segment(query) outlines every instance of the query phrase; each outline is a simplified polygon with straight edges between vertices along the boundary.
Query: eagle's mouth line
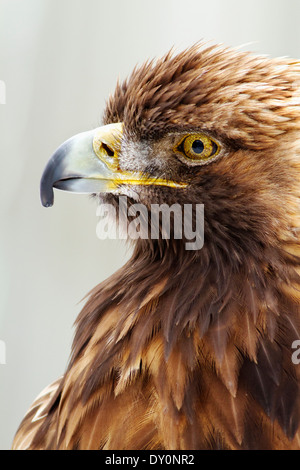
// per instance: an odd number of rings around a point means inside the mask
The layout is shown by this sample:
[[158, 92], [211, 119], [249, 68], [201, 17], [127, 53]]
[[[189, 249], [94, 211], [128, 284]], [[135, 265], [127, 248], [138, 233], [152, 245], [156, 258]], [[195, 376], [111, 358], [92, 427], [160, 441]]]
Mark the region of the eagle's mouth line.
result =
[[183, 188], [187, 187], [187, 183], [180, 183], [169, 180], [159, 178], [155, 178], [143, 176], [139, 177], [138, 176], [134, 177], [129, 175], [124, 174], [120, 174], [110, 178], [105, 177], [101, 176], [94, 176], [90, 177], [84, 176], [76, 176], [61, 178], [54, 183], [53, 184], [54, 187], [58, 186], [60, 183], [67, 182], [65, 183], [75, 180], [105, 181], [115, 186], [128, 185], [139, 185], [150, 186], [148, 185], [165, 186], [175, 188]]

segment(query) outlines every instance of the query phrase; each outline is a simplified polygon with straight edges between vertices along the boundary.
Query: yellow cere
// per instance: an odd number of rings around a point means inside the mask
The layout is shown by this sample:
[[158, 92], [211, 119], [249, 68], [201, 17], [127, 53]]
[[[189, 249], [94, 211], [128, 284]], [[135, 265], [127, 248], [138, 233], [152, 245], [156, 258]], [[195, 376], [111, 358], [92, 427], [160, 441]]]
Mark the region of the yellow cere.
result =
[[128, 184], [129, 185], [142, 185], [146, 186], [150, 185], [161, 186], [165, 186], [173, 188], [184, 188], [188, 185], [185, 183], [178, 183], [173, 181], [160, 178], [156, 178], [148, 177], [143, 174], [135, 173], [123, 172], [119, 172], [114, 175], [114, 179], [111, 182], [112, 185], [116, 187], [120, 185]]
[[118, 167], [118, 154], [120, 147], [120, 143], [122, 138], [123, 128], [123, 123], [112, 123], [114, 124], [109, 124], [98, 129], [95, 134], [93, 141], [93, 147], [94, 151], [100, 160], [111, 170], [116, 171]]

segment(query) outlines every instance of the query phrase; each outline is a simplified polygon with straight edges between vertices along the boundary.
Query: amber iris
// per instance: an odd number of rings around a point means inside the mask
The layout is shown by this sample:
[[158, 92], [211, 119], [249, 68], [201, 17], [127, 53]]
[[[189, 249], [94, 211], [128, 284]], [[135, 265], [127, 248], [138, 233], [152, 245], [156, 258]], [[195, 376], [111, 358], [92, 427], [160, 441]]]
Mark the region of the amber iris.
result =
[[220, 150], [220, 146], [215, 141], [205, 134], [199, 134], [191, 134], [184, 137], [179, 143], [179, 144], [175, 150], [185, 155], [189, 159], [196, 161], [205, 161], [211, 158], [216, 156]]

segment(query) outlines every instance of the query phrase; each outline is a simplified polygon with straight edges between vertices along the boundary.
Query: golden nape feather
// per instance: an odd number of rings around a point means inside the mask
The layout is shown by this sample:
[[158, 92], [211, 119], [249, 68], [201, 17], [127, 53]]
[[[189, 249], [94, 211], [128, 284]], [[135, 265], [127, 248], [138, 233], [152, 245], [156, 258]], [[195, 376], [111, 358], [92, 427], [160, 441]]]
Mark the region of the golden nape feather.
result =
[[60, 147], [49, 162], [42, 177], [41, 194], [43, 206], [53, 205], [53, 188], [91, 193], [102, 203], [110, 204], [116, 210], [120, 208], [120, 197], [126, 198], [126, 224], [130, 225], [137, 203], [146, 209], [146, 220], [154, 206], [191, 208], [194, 223], [197, 206], [204, 206], [204, 242], [195, 249], [187, 249], [188, 236], [177, 237], [174, 226], [166, 238], [160, 217], [157, 237], [138, 237], [133, 241], [133, 256], [119, 271], [92, 291], [76, 322], [76, 330], [70, 360], [63, 377], [47, 388], [35, 401], [19, 427], [13, 445], [14, 449], [196, 450], [201, 449], [300, 449], [300, 369], [293, 347], [300, 338], [299, 158], [300, 154], [300, 67], [298, 62], [287, 59], [272, 59], [218, 46], [208, 47], [200, 44], [176, 55], [172, 53], [136, 68], [125, 82], [119, 83], [107, 103], [101, 128], [76, 136]]

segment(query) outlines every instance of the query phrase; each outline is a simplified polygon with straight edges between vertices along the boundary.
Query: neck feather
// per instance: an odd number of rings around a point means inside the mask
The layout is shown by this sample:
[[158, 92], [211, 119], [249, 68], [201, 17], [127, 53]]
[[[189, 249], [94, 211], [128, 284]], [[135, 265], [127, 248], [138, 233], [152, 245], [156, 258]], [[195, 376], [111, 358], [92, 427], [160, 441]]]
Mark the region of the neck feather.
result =
[[[272, 420], [276, 419], [289, 437], [293, 437], [299, 421], [299, 390], [295, 379], [298, 373], [291, 359], [293, 341], [300, 339], [299, 310], [299, 277], [297, 273], [299, 262], [291, 247], [280, 245], [273, 247], [257, 246], [243, 256], [242, 252], [231, 253], [222, 251], [222, 247], [207, 242], [200, 253], [185, 252], [179, 244], [150, 246], [147, 251], [142, 243], [137, 245], [130, 261], [113, 276], [93, 290], [77, 321], [77, 328], [69, 370], [83, 360], [89, 362], [83, 386], [83, 398], [88, 401], [103, 385], [109, 374], [114, 374], [114, 395], [122, 393], [131, 383], [143, 374], [150, 377], [161, 400], [168, 402], [167, 407], [172, 408], [192, 421], [199, 390], [210, 392], [211, 381], [231, 399], [245, 400], [245, 390]], [[235, 433], [236, 442], [241, 442], [241, 425], [238, 421]], [[281, 402], [281, 395], [285, 393], [293, 407]], [[188, 403], [187, 396], [191, 398], [196, 389], [195, 403]]]

